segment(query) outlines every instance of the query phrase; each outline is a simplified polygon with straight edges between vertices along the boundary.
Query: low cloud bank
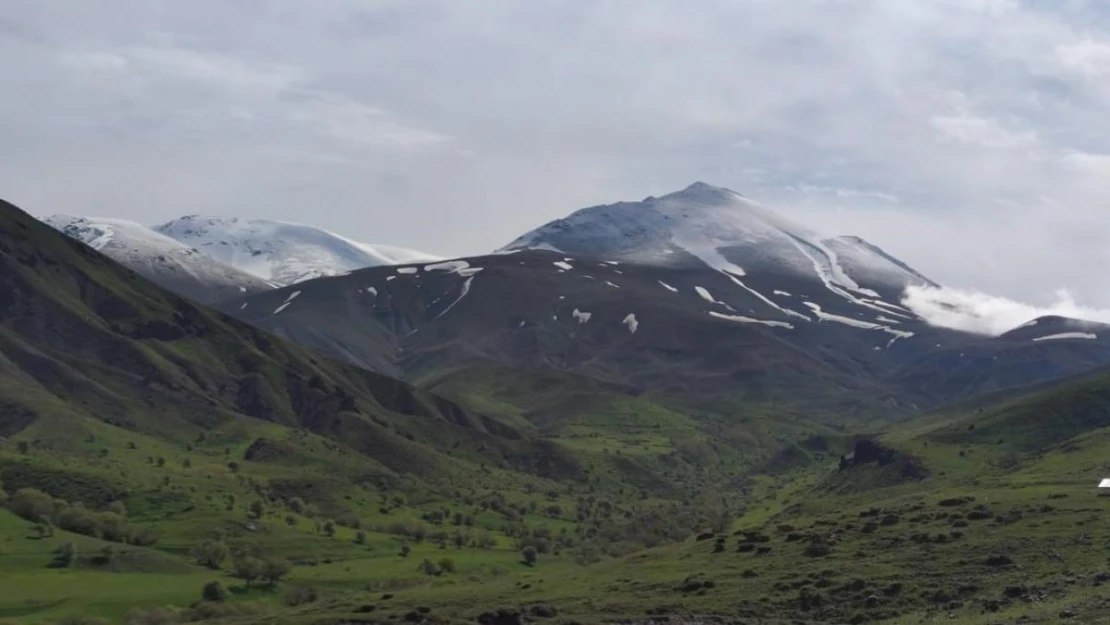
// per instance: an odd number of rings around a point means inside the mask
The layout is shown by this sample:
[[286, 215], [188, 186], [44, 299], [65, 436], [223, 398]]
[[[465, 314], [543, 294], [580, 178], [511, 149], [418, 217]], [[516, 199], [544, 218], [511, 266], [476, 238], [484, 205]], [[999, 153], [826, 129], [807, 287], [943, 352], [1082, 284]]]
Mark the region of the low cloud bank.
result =
[[1081, 305], [1065, 290], [1057, 291], [1055, 301], [1047, 306], [1033, 305], [972, 290], [949, 288], [913, 287], [907, 288], [901, 303], [932, 325], [984, 335], [998, 335], [1015, 328], [1035, 318], [1053, 315], [1106, 323], [1110, 323], [1110, 310], [1093, 308]]

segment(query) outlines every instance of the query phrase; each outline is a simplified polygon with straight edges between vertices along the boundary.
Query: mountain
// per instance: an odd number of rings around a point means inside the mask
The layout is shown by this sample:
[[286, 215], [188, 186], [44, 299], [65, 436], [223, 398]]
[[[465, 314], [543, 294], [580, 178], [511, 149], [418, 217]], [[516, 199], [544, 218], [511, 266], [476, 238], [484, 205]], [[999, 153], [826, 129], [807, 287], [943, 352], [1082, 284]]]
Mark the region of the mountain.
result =
[[222, 309], [239, 318], [358, 365], [409, 379], [432, 388], [449, 386], [462, 369], [487, 366], [525, 371], [560, 370], [643, 393], [694, 395], [716, 401], [768, 404], [813, 416], [815, 410], [827, 410], [829, 422], [846, 415], [907, 414], [948, 400], [1059, 378], [1110, 362], [1105, 345], [1058, 341], [1012, 342], [935, 327], [901, 303], [907, 285], [936, 285], [921, 274], [874, 245], [855, 237], [824, 239], [729, 190], [699, 183], [660, 198], [587, 208], [525, 234], [494, 254], [450, 261], [372, 268], [224, 303]]
[[1110, 324], [1101, 323], [1057, 316], [1044, 316], [1032, 320], [1016, 328], [999, 335], [997, 340], [1017, 342], [1026, 341], [1038, 342], [1045, 341], [1110, 341]]
[[275, 285], [253, 275], [221, 262], [195, 249], [137, 223], [118, 219], [83, 217], [58, 214], [44, 219], [48, 225], [104, 254], [152, 281], [183, 296], [202, 302], [208, 303], [272, 289]]
[[157, 232], [203, 252], [215, 259], [269, 282], [287, 285], [318, 277], [333, 276], [368, 267], [437, 260], [436, 256], [397, 247], [364, 244], [312, 226], [268, 220], [193, 216], [180, 218], [155, 227]]
[[733, 191], [697, 182], [682, 190], [662, 197], [586, 208], [527, 233], [505, 246], [503, 250], [542, 249], [589, 257], [603, 257], [632, 263], [661, 266], [704, 266], [740, 277], [747, 273], [816, 278], [831, 288], [871, 297], [875, 291], [885, 291], [884, 296], [899, 295], [906, 285], [936, 285], [927, 278], [857, 236], [822, 240], [809, 229], [781, 217], [769, 209]]
[[[322, 436], [342, 436], [345, 443], [385, 476], [412, 469], [412, 462], [434, 462], [438, 437], [448, 432], [491, 449], [530, 445], [511, 427], [393, 379], [331, 360], [173, 295], [88, 246], [59, 233], [8, 204], [0, 203], [0, 382], [0, 435], [9, 437], [31, 428], [66, 445], [89, 420], [168, 441], [181, 441], [228, 426], [242, 434], [272, 425], [302, 428]], [[436, 433], [409, 445], [388, 429], [397, 426]], [[397, 442], [383, 450], [383, 440]]]

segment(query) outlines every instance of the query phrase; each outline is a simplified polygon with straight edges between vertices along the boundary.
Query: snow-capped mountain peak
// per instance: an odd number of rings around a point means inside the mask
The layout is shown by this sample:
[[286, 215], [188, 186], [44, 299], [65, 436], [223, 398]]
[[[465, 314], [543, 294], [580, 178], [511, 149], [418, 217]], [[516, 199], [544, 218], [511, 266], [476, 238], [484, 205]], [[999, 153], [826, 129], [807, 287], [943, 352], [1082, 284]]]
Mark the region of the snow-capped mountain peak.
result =
[[219, 261], [189, 246], [135, 222], [119, 219], [90, 217], [56, 214], [42, 221], [72, 238], [84, 243], [153, 281], [190, 298], [208, 302], [271, 289], [274, 285]]
[[155, 227], [156, 231], [182, 243], [194, 247], [219, 260], [270, 282], [287, 285], [313, 278], [338, 275], [367, 267], [439, 260], [437, 256], [397, 247], [361, 243], [313, 226], [294, 223], [257, 219], [227, 218], [189, 215]]
[[529, 232], [502, 249], [545, 249], [580, 255], [670, 266], [699, 262], [736, 275], [752, 272], [817, 277], [824, 283], [862, 292], [881, 290], [899, 292], [908, 284], [933, 284], [914, 270], [858, 237], [823, 239], [811, 230], [734, 191], [699, 181], [679, 191], [639, 202], [625, 202], [586, 208]]

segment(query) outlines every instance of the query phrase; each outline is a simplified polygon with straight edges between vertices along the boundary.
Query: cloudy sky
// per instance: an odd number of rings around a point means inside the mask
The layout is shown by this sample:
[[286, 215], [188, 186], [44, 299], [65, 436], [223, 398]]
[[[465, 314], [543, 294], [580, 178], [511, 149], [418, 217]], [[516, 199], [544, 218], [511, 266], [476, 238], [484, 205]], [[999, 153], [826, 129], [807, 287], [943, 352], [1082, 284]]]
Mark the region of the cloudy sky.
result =
[[978, 290], [1035, 305], [1110, 307], [1110, 9], [1081, 0], [480, 0], [189, 0], [9, 0], [0, 7], [0, 137], [0, 195], [37, 214], [61, 212], [121, 217], [153, 224], [184, 214], [240, 215], [309, 222], [361, 240], [402, 245], [445, 255], [481, 252], [502, 245], [529, 228], [584, 206], [669, 192], [698, 179], [735, 189], [831, 234], [861, 234], [937, 280], [965, 290], [970, 306], [1020, 306], [970, 292]]

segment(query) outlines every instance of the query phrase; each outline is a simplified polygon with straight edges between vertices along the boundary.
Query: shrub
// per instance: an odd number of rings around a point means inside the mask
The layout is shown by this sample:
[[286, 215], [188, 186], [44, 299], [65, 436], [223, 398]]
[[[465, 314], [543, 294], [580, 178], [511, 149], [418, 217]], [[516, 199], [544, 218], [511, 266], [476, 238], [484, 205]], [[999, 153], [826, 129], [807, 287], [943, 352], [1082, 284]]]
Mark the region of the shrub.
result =
[[438, 568], [432, 561], [428, 559], [424, 559], [418, 567], [418, 569], [425, 574], [431, 576], [437, 576], [440, 572]]
[[219, 569], [230, 555], [230, 549], [223, 541], [204, 541], [195, 547], [193, 551], [193, 555], [198, 564], [205, 566], [211, 569]]
[[287, 507], [293, 512], [297, 514], [304, 514], [306, 510], [306, 505], [303, 499], [299, 497], [294, 497], [287, 501]]
[[365, 531], [359, 530], [356, 534], [354, 541], [357, 544], [361, 545], [365, 544], [367, 540], [367, 536]]
[[284, 520], [287, 525], [291, 528], [296, 526], [298, 522], [296, 517], [292, 515], [287, 515]]
[[336, 525], [332, 520], [328, 520], [323, 523], [322, 530], [324, 534], [330, 537], [334, 537], [336, 533]]
[[265, 568], [266, 564], [257, 558], [246, 556], [238, 558], [233, 562], [232, 573], [234, 577], [244, 580], [245, 584], [249, 587], [252, 582], [262, 578], [266, 572]]
[[400, 548], [400, 555], [403, 557], [408, 557], [411, 552], [411, 547], [408, 543], [403, 543]]
[[250, 503], [248, 507], [248, 518], [261, 519], [265, 512], [263, 504], [260, 500], [255, 500]]
[[522, 561], [529, 566], [533, 566], [536, 564], [538, 557], [538, 553], [535, 547], [530, 545], [523, 548], [521, 552]]
[[206, 601], [220, 602], [225, 601], [231, 596], [226, 587], [219, 581], [211, 581], [204, 585], [202, 592], [202, 599]]
[[289, 574], [291, 568], [287, 561], [282, 559], [268, 558], [262, 562], [261, 578], [271, 586], [275, 585], [283, 578]]
[[35, 521], [45, 516], [52, 517], [55, 512], [55, 502], [51, 496], [39, 490], [31, 488], [24, 488], [15, 492], [10, 501], [8, 507], [15, 514], [27, 520]]
[[315, 588], [309, 587], [302, 587], [294, 586], [287, 590], [284, 597], [284, 602], [287, 607], [294, 607], [318, 601], [318, 594]]
[[59, 568], [71, 568], [77, 563], [78, 557], [78, 548], [74, 542], [70, 541], [65, 543], [55, 551], [55, 558], [52, 565]]
[[444, 557], [438, 561], [438, 566], [440, 570], [444, 573], [454, 573], [456, 569], [455, 561], [449, 557]]

